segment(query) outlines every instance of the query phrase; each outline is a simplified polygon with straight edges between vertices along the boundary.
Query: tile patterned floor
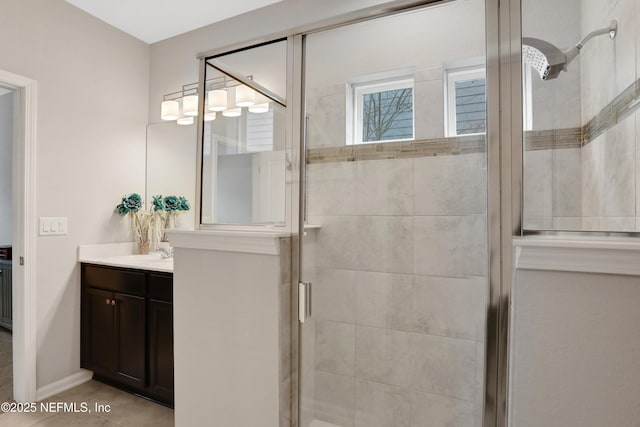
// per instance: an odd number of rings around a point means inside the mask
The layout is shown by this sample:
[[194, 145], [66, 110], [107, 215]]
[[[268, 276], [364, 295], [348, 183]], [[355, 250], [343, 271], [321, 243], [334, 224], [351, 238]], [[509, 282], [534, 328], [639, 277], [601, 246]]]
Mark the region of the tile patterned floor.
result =
[[[38, 412], [29, 414], [9, 413], [0, 413], [0, 427], [66, 427], [81, 426], [92, 427], [96, 426], [105, 427], [174, 427], [174, 415], [173, 410], [101, 383], [94, 381], [90, 381], [46, 400], [45, 402], [75, 402], [79, 408], [81, 402], [86, 402], [92, 413], [56, 413]], [[96, 404], [110, 405], [110, 412], [97, 413], [93, 410]]]

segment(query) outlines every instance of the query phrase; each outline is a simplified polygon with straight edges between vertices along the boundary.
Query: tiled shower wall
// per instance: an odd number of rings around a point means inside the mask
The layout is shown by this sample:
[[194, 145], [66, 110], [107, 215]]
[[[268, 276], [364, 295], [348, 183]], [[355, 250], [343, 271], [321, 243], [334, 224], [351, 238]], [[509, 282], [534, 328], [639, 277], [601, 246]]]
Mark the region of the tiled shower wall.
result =
[[[640, 145], [640, 113], [636, 110], [584, 146], [582, 150], [582, 212], [584, 229], [627, 230], [637, 230], [640, 213], [640, 188], [637, 184], [640, 173], [638, 165], [638, 149]], [[612, 19], [617, 19], [619, 28], [617, 36], [613, 41], [606, 37], [600, 37], [591, 41], [589, 46], [585, 47], [581, 58], [583, 71], [582, 88], [582, 118], [584, 123], [600, 113], [613, 100], [639, 78], [640, 53], [640, 0], [582, 0], [582, 29], [606, 27]]]
[[322, 226], [316, 233], [315, 267], [316, 275], [313, 291], [313, 306], [315, 349], [313, 353], [313, 390], [308, 390], [315, 398], [312, 417], [342, 426], [383, 427], [432, 425], [480, 426], [482, 390], [484, 325], [483, 320], [487, 290], [486, 213], [486, 161], [483, 153], [408, 158], [318, 163], [308, 164], [308, 222]]
[[[546, 82], [533, 78], [534, 131], [558, 132], [569, 129], [577, 129], [583, 133], [578, 144], [558, 146], [557, 139], [551, 138], [547, 147], [527, 145], [525, 133], [524, 180], [524, 224], [526, 228], [623, 231], [640, 230], [640, 167], [640, 112], [634, 107], [628, 108], [634, 97], [639, 96], [640, 42], [640, 0], [573, 0], [560, 3], [550, 0], [523, 1], [523, 30], [527, 35], [545, 39], [565, 50], [590, 31], [608, 26], [612, 19], [617, 19], [619, 30], [615, 41], [606, 36], [596, 37], [587, 43], [576, 60], [557, 79]], [[552, 7], [556, 12], [547, 19], [540, 19], [540, 14]], [[564, 91], [555, 96], [549, 95], [552, 90]], [[576, 124], [576, 113], [581, 114]], [[569, 28], [574, 28], [575, 34], [570, 33]], [[577, 82], [579, 91], [573, 90]], [[568, 25], [576, 19], [576, 25]]]

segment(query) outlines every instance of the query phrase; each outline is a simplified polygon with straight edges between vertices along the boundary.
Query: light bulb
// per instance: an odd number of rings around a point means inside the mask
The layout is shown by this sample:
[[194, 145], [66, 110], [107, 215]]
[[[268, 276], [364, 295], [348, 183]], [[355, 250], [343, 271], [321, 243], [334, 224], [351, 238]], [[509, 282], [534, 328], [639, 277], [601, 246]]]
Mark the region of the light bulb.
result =
[[248, 111], [252, 113], [265, 113], [269, 111], [270, 105], [268, 102], [267, 103], [255, 104], [251, 106], [248, 107]]
[[216, 89], [208, 92], [208, 111], [224, 111], [227, 107], [227, 91], [223, 89]]
[[198, 95], [189, 95], [182, 98], [183, 114], [187, 116], [197, 116], [198, 110]]
[[241, 108], [231, 108], [233, 109], [229, 109], [225, 110], [222, 112], [223, 116], [228, 117], [236, 117], [241, 116]]
[[178, 102], [173, 100], [163, 101], [161, 104], [161, 116], [162, 120], [174, 120], [178, 119], [179, 115], [179, 106]]
[[247, 107], [251, 106], [255, 104], [255, 91], [249, 87], [245, 85], [241, 85], [236, 88], [235, 105], [239, 107]]
[[177, 124], [182, 125], [190, 125], [194, 123], [194, 117], [192, 116], [187, 116], [189, 117], [184, 117], [177, 119]]

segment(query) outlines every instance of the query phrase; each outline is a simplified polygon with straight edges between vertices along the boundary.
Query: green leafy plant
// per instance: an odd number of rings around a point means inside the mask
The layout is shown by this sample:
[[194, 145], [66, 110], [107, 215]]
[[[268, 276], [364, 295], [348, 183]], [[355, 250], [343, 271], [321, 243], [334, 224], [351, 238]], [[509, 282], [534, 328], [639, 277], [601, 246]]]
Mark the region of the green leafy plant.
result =
[[152, 213], [144, 210], [141, 196], [135, 192], [122, 197], [121, 203], [116, 206], [115, 211], [117, 213], [121, 216], [129, 216], [131, 220], [131, 225], [135, 240], [139, 243], [145, 243], [150, 241], [152, 237], [152, 226], [153, 218]]
[[152, 197], [152, 206], [155, 226], [154, 237], [159, 241], [167, 241], [166, 233], [165, 230], [174, 228], [176, 223], [178, 214], [190, 210], [190, 205], [186, 198], [179, 196], [171, 195], [164, 197], [161, 195], [157, 195]]

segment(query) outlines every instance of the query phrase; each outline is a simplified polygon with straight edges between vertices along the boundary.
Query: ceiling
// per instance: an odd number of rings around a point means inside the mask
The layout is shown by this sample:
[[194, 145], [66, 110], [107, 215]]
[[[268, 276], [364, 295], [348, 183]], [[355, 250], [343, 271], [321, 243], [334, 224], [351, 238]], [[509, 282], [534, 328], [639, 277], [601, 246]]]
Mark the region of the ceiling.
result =
[[105, 22], [141, 40], [150, 44], [244, 13], [281, 1], [279, 0], [170, 0], [66, 0], [66, 1]]

